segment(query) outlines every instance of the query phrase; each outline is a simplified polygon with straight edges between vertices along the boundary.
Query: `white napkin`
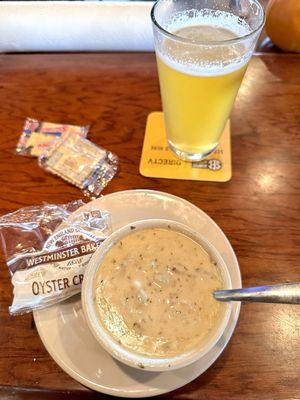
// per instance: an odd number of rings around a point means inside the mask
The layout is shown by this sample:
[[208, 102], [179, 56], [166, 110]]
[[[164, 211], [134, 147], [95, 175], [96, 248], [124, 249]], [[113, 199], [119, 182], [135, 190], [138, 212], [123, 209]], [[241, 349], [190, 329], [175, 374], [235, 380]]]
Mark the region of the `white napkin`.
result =
[[153, 40], [150, 13], [153, 2], [112, 2], [106, 1], [102, 2], [58, 1], [45, 2], [41, 1], [30, 2], [22, 1], [0, 1], [0, 52], [9, 52], [50, 51], [149, 51], [153, 50]]

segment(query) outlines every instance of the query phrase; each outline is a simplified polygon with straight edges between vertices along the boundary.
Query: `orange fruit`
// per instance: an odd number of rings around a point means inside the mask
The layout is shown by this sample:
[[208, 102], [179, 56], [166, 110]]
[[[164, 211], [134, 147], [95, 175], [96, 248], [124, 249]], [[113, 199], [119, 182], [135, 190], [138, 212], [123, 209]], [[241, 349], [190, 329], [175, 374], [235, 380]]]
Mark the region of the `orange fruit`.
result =
[[266, 21], [266, 32], [274, 44], [283, 50], [293, 52], [300, 52], [300, 0], [271, 0], [266, 11], [267, 16]]

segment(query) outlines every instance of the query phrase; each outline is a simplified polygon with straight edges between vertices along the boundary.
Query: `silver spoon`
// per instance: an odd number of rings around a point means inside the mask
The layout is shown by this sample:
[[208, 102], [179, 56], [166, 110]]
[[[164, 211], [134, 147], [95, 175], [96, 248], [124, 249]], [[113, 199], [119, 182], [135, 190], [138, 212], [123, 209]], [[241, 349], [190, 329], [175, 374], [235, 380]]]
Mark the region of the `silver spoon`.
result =
[[280, 284], [271, 286], [261, 286], [257, 287], [236, 289], [228, 290], [223, 290], [213, 291], [214, 298], [220, 301], [239, 301], [256, 302], [275, 303], [296, 304], [300, 304], [300, 282], [295, 282], [291, 283]]

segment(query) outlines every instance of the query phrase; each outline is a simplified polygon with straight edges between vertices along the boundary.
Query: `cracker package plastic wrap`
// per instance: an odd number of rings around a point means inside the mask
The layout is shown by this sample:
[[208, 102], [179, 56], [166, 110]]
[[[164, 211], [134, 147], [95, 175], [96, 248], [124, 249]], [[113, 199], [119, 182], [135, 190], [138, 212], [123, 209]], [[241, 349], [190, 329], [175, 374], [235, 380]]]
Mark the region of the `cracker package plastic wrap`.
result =
[[41, 167], [82, 189], [84, 194], [92, 198], [98, 197], [103, 189], [114, 176], [117, 171], [119, 161], [117, 156], [101, 147], [96, 145], [88, 140], [71, 134], [67, 134], [57, 143], [55, 147], [46, 154], [39, 158], [39, 163]]
[[72, 213], [84, 204], [80, 199], [64, 205], [46, 204], [37, 206], [27, 207], [0, 217], [0, 236], [7, 265], [11, 274], [14, 291], [13, 302], [9, 309], [11, 314], [19, 314], [52, 305], [73, 295], [80, 292], [85, 268], [95, 250], [110, 233], [110, 218], [107, 212], [96, 209], [90, 209], [89, 211]]
[[80, 126], [45, 122], [30, 118], [26, 118], [22, 133], [18, 142], [16, 149], [16, 153], [22, 155], [36, 157], [38, 157], [52, 149], [59, 140], [66, 134], [70, 134], [81, 137], [86, 137], [88, 132], [89, 126]]

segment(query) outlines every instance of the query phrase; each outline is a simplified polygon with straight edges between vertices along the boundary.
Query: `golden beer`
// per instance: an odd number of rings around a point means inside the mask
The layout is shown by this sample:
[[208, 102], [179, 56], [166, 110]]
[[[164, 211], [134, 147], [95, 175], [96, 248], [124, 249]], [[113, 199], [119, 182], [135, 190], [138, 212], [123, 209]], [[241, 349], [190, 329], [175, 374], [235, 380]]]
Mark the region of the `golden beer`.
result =
[[167, 138], [169, 146], [180, 158], [192, 161], [197, 161], [206, 157], [216, 149], [232, 108], [236, 96], [265, 20], [264, 11], [258, 0], [243, 0], [242, 5], [238, 2], [219, 0], [197, 0], [189, 1], [167, 0], [158, 0], [154, 5], [151, 11], [161, 93]]
[[[174, 61], [181, 58], [182, 46], [166, 40], [165, 45], [165, 52], [168, 56], [157, 54], [157, 60], [165, 122], [169, 145], [176, 151], [188, 154], [200, 154], [204, 156], [210, 154], [216, 148], [230, 113], [247, 66], [245, 64], [233, 67], [229, 65], [227, 68], [214, 66], [214, 61], [218, 59], [226, 60], [231, 55], [227, 48], [223, 49], [206, 49], [190, 54], [190, 63], [186, 66], [182, 63]], [[216, 40], [234, 38], [234, 33], [223, 28], [213, 28], [209, 26], [199, 25], [184, 28], [175, 33], [183, 37], [187, 37], [192, 40]], [[201, 67], [201, 61], [205, 60], [207, 67]], [[192, 63], [194, 69], [190, 68]]]

